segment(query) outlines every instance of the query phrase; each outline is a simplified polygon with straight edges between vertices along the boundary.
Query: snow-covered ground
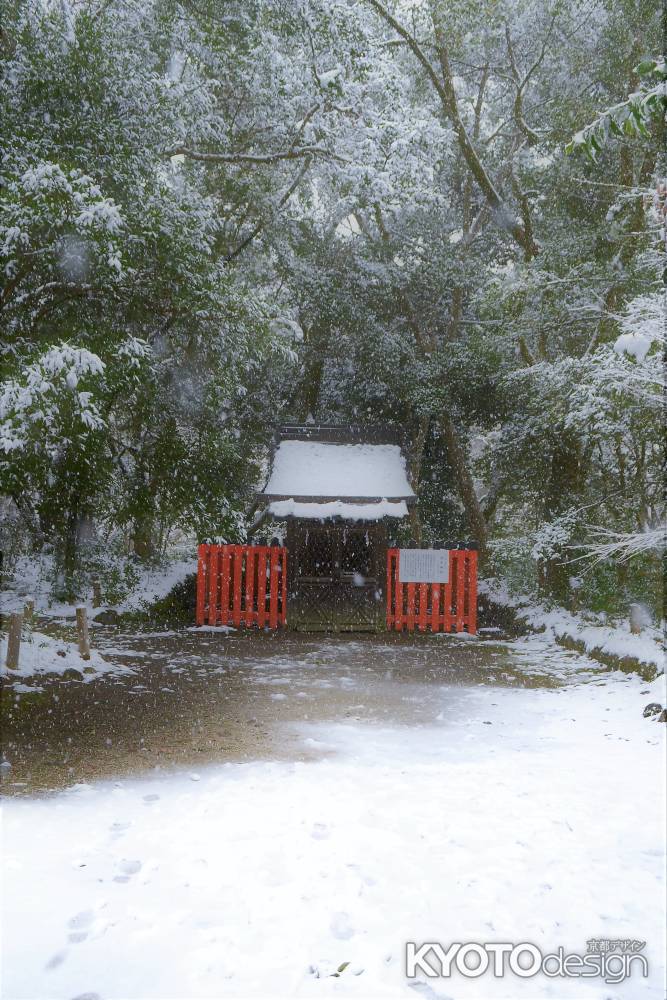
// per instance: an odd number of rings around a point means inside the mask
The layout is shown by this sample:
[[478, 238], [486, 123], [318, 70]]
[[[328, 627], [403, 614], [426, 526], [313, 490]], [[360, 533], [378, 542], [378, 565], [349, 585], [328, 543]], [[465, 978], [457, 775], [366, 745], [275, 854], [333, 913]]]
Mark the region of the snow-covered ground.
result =
[[[560, 652], [544, 638], [516, 643], [517, 661], [548, 655], [554, 670], [562, 654], [570, 682], [559, 688], [423, 685], [433, 722], [422, 726], [344, 721], [292, 723], [304, 744], [325, 751], [318, 761], [214, 765], [176, 775], [102, 783], [40, 798], [9, 800], [4, 809], [4, 998], [22, 998], [204, 998], [318, 996], [464, 998], [657, 998], [663, 994], [665, 725], [641, 716], [645, 703], [665, 700], [662, 679], [650, 685], [624, 673], [591, 674], [589, 660], [580, 656], [582, 681], [571, 681], [576, 654]], [[404, 947], [407, 941], [533, 942], [546, 951], [584, 952], [591, 938], [644, 940], [651, 975], [610, 986], [599, 979], [506, 978], [405, 980]]]
[[[87, 605], [90, 618], [101, 610], [92, 606], [92, 593], [87, 594], [87, 600], [80, 600], [73, 604], [55, 600], [52, 595], [53, 583], [53, 569], [51, 557], [44, 556], [30, 559], [23, 557], [18, 560], [11, 583], [0, 594], [0, 610], [5, 614], [22, 610], [28, 597], [34, 600], [35, 611], [53, 617], [74, 618], [76, 606]], [[145, 567], [138, 573], [137, 582], [119, 602], [104, 601], [102, 607], [123, 611], [139, 610], [145, 605], [165, 596], [188, 576], [197, 572], [197, 560], [196, 545], [194, 541], [189, 549], [185, 548], [178, 557], [153, 568]]]
[[[18, 668], [6, 669], [7, 636], [0, 633], [0, 676], [12, 681], [17, 677], [26, 678], [42, 675], [63, 675], [67, 671], [75, 670], [79, 675], [79, 680], [89, 681], [102, 674], [131, 672], [130, 668], [112, 663], [91, 647], [90, 659], [86, 660], [82, 659], [77, 644], [53, 637], [38, 631], [25, 628], [20, 647]], [[33, 685], [29, 690], [37, 690]]]
[[119, 611], [123, 611], [139, 609], [146, 603], [150, 603], [165, 596], [188, 576], [197, 573], [197, 555], [196, 546], [192, 545], [192, 552], [184, 557], [176, 559], [161, 567], [144, 571], [139, 582], [127, 596], [119, 603], [113, 606]]
[[633, 660], [660, 674], [665, 672], [666, 659], [664, 622], [662, 628], [645, 622], [639, 635], [631, 633], [629, 621], [609, 621], [606, 615], [589, 612], [574, 614], [561, 607], [548, 608], [527, 597], [510, 595], [506, 588], [493, 581], [482, 581], [479, 586], [480, 593], [486, 593], [496, 602], [515, 608], [518, 617], [534, 629], [544, 630], [556, 639], [563, 639], [581, 643], [586, 652], [593, 655], [598, 652], [620, 660]]
[[663, 673], [665, 668], [665, 658], [664, 637], [662, 631], [654, 626], [645, 625], [639, 634], [631, 634], [629, 622], [611, 624], [587, 620], [584, 616], [572, 614], [560, 608], [548, 611], [542, 608], [528, 607], [521, 612], [521, 616], [531, 627], [543, 627], [556, 638], [563, 638], [582, 643], [586, 651], [591, 654], [598, 652], [622, 660], [630, 659], [654, 669], [659, 673]]

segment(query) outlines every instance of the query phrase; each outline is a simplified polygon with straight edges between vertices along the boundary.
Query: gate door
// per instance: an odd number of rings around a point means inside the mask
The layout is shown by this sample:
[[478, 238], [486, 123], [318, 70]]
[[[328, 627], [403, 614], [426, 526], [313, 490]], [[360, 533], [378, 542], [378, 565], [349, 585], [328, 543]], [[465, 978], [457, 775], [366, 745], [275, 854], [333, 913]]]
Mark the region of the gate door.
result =
[[363, 525], [298, 521], [288, 527], [288, 545], [291, 555], [289, 590], [290, 626], [303, 631], [375, 631], [384, 629], [384, 528], [374, 523]]

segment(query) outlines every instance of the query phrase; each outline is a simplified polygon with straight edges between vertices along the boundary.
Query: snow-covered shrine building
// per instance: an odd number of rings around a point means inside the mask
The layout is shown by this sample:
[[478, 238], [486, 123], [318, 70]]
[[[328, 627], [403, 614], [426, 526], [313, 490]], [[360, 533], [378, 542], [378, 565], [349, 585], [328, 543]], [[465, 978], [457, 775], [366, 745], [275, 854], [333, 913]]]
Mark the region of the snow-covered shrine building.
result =
[[[202, 542], [198, 548], [196, 620], [199, 625], [319, 631], [476, 632], [477, 553], [473, 544], [454, 543], [398, 548], [399, 528], [417, 499], [410, 484], [399, 430], [385, 427], [286, 425], [275, 433], [266, 485], [257, 496], [260, 508], [249, 540], [245, 544]], [[266, 523], [275, 525], [275, 538], [259, 537], [258, 530]]]
[[416, 498], [408, 479], [406, 456], [402, 447], [400, 432], [392, 428], [372, 426], [287, 425], [276, 431], [267, 483], [258, 498], [267, 505], [267, 515], [273, 520], [286, 521], [285, 539], [288, 556], [288, 603], [291, 628], [348, 630], [384, 628], [386, 600], [387, 554], [391, 525], [406, 517]]

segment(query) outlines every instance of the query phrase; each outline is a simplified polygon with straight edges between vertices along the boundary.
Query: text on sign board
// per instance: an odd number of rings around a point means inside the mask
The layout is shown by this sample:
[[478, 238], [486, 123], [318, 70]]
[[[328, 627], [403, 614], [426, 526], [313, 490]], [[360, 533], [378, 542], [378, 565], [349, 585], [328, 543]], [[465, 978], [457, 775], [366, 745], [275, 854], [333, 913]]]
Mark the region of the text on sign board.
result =
[[447, 583], [449, 579], [449, 551], [444, 549], [399, 549], [398, 581], [402, 583]]

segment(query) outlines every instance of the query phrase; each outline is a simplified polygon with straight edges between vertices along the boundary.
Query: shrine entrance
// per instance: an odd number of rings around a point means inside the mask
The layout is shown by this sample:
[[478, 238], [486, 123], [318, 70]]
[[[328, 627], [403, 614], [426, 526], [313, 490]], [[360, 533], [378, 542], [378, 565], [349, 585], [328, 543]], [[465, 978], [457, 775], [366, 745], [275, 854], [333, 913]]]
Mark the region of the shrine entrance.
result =
[[291, 628], [310, 631], [373, 631], [385, 628], [385, 592], [387, 540], [386, 526], [381, 523], [292, 521], [287, 525], [287, 547], [291, 557], [291, 571], [288, 584], [289, 618]]
[[245, 545], [200, 545], [197, 593], [197, 623], [283, 628], [305, 631], [475, 631], [477, 553], [470, 547], [457, 542], [419, 550], [414, 543], [406, 550], [393, 547], [416, 497], [410, 484], [401, 434], [396, 428], [311, 425], [287, 425], [277, 429], [266, 486], [257, 496], [264, 509], [252, 528], [256, 533], [262, 524], [268, 529], [266, 536]]

